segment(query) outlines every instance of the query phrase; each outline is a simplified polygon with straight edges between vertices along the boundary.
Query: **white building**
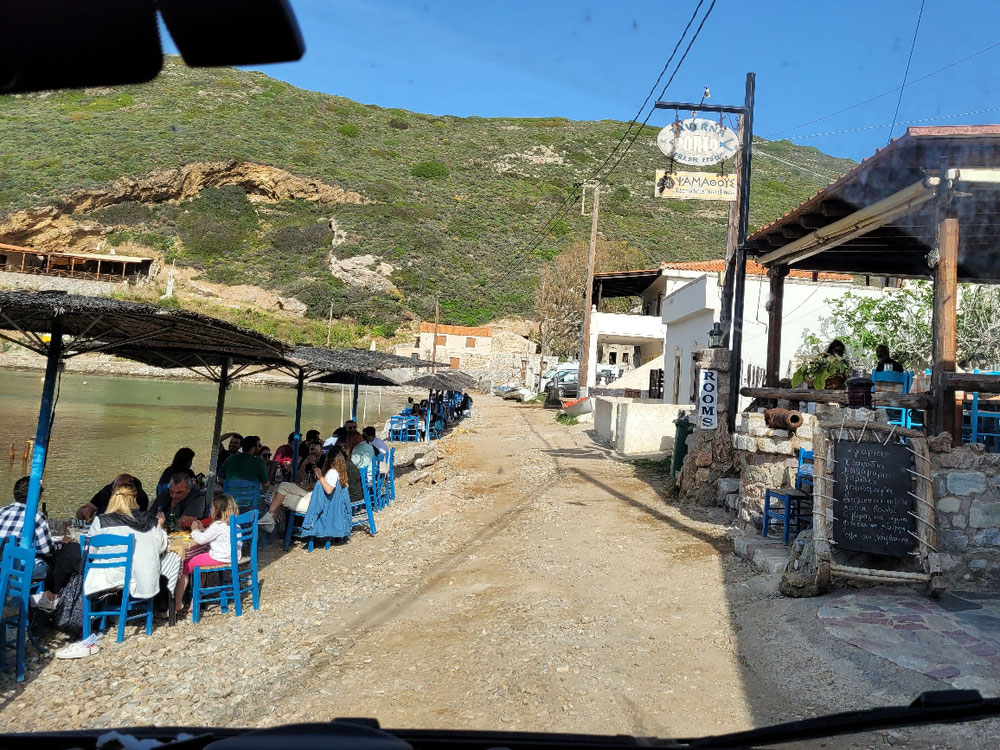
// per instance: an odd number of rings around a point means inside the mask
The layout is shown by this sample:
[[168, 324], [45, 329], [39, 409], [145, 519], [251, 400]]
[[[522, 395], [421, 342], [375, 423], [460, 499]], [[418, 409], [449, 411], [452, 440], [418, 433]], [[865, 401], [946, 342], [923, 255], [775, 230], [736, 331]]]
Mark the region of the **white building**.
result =
[[[587, 353], [590, 358], [588, 381], [592, 390], [595, 384], [595, 367], [602, 344], [631, 344], [639, 354], [636, 371], [607, 386], [615, 395], [595, 397], [595, 428], [600, 436], [626, 454], [658, 453], [672, 443], [675, 419], [680, 411], [692, 409], [697, 378], [693, 361], [697, 351], [708, 346], [708, 332], [720, 317], [724, 260], [683, 263], [664, 263], [656, 270], [595, 274], [593, 296], [596, 311], [592, 314], [590, 340]], [[850, 275], [793, 271], [785, 279], [782, 336], [782, 377], [790, 377], [793, 361], [808, 332], [823, 337], [823, 320], [830, 317], [830, 301], [850, 292], [858, 296], [878, 296], [886, 290], [857, 284]], [[769, 283], [762, 267], [748, 260], [743, 328], [743, 363], [742, 384], [762, 385], [766, 359]], [[642, 310], [630, 315], [600, 312], [602, 301], [611, 297], [640, 297]], [[649, 393], [650, 371], [662, 370], [662, 395]]]

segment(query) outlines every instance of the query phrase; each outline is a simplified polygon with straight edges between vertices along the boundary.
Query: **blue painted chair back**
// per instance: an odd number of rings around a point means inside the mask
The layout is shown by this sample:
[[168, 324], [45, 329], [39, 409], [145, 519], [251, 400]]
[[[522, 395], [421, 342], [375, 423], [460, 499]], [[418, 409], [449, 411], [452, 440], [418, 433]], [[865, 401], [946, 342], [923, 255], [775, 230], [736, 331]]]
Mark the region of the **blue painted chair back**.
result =
[[352, 528], [366, 527], [373, 537], [376, 533], [376, 529], [374, 515], [374, 506], [367, 468], [361, 468], [360, 471], [363, 494], [363, 502], [351, 502], [352, 524]]
[[[874, 384], [873, 391], [877, 391], [877, 384], [884, 383], [899, 385], [901, 393], [908, 393], [912, 382], [912, 372], [879, 371], [873, 370], [871, 376]], [[909, 410], [896, 407], [879, 407], [886, 411], [889, 424], [904, 427], [909, 427]]]
[[[984, 405], [978, 392], [973, 392], [971, 401], [970, 409], [963, 414], [966, 423], [963, 430], [963, 442], [984, 443], [988, 452], [1000, 452], [1000, 412], [995, 404]], [[1000, 375], [998, 371], [981, 371], [977, 368], [972, 371], [976, 374]]]
[[405, 432], [406, 436], [404, 442], [415, 442], [419, 441], [420, 427], [420, 419], [416, 417], [406, 417], [406, 428]]
[[[219, 603], [222, 613], [227, 613], [231, 602], [237, 617], [242, 615], [242, 595], [251, 593], [253, 609], [259, 610], [259, 590], [257, 549], [258, 533], [258, 511], [254, 509], [229, 518], [231, 559], [229, 564], [195, 568], [192, 573], [193, 582], [192, 601], [192, 623], [199, 623], [202, 607], [208, 603]], [[224, 579], [219, 585], [207, 586], [203, 584], [203, 575], [218, 574]], [[249, 557], [241, 561], [240, 555], [244, 547], [249, 549]]]
[[84, 595], [82, 603], [83, 615], [83, 639], [91, 636], [93, 619], [99, 619], [98, 631], [104, 631], [108, 617], [118, 617], [117, 642], [123, 642], [125, 626], [129, 620], [146, 619], [146, 635], [152, 634], [153, 610], [153, 599], [135, 600], [130, 595], [130, 587], [135, 538], [128, 534], [104, 533], [82, 538], [81, 543], [81, 553], [83, 557], [83, 579], [85, 588], [87, 578], [91, 571], [98, 569], [112, 569], [121, 568], [123, 572], [123, 584], [119, 603], [114, 606], [98, 602], [97, 607], [110, 607], [106, 609], [96, 609], [88, 596]]
[[380, 510], [387, 504], [384, 492], [385, 482], [382, 467], [384, 463], [384, 455], [379, 455], [374, 457], [371, 465], [372, 479], [372, 494], [374, 506], [376, 511]]
[[[7, 652], [9, 648], [15, 648], [15, 670], [17, 682], [23, 681], [25, 674], [25, 654], [29, 623], [29, 599], [31, 592], [31, 578], [35, 560], [35, 549], [21, 549], [15, 543], [4, 544], [0, 566], [0, 609], [11, 612], [0, 620], [0, 668], [7, 669]], [[13, 639], [9, 639], [8, 635], [11, 628], [15, 631]]]
[[260, 497], [260, 486], [258, 482], [254, 480], [233, 479], [224, 481], [223, 486], [223, 491], [233, 497], [241, 511], [257, 510]]
[[811, 489], [813, 486], [813, 467], [814, 455], [813, 451], [808, 451], [800, 449], [798, 453], [798, 464], [795, 479], [795, 488], [799, 490], [803, 490], [807, 487]]
[[385, 481], [387, 487], [388, 501], [390, 502], [394, 501], [396, 496], [395, 485], [395, 462], [394, 460], [395, 448], [390, 448], [387, 459], [388, 463], [388, 470]]
[[406, 422], [404, 417], [399, 415], [390, 417], [389, 426], [389, 440], [402, 441], [406, 439]]

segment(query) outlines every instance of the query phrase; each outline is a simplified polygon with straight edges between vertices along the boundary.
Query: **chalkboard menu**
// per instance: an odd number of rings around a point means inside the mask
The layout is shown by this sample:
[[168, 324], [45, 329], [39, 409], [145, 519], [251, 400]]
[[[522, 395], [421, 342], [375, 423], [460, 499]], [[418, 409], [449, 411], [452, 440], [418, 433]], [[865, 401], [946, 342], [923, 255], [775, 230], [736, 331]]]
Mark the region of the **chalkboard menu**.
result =
[[908, 492], [912, 485], [910, 450], [904, 445], [891, 445], [843, 440], [835, 443], [835, 462], [833, 476], [833, 540], [841, 549], [902, 557], [907, 557], [916, 544], [914, 518], [909, 513], [913, 511], [913, 498]]

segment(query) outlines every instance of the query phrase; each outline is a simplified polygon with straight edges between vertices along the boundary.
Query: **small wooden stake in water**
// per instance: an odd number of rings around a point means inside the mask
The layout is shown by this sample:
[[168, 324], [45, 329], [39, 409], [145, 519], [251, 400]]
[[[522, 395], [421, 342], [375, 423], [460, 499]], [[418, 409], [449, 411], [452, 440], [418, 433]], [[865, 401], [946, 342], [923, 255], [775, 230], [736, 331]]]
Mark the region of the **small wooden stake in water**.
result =
[[345, 386], [346, 385], [342, 384], [341, 393], [340, 416], [341, 423], [345, 422], [343, 419], [344, 413], [344, 398]]
[[381, 424], [381, 417], [382, 395], [382, 386], [379, 386], [378, 395], [378, 405], [377, 422]]
[[365, 423], [367, 422], [366, 415], [367, 404], [368, 392], [368, 387], [365, 385], [364, 392], [363, 411], [362, 422]]

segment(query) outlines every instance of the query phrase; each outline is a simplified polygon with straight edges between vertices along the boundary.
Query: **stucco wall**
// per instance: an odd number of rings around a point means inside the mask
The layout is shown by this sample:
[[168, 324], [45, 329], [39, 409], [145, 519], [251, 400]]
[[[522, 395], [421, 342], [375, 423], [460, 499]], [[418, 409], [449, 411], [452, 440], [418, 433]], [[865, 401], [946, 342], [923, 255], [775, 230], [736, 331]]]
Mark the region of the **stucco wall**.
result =
[[690, 411], [693, 407], [689, 405], [673, 405], [649, 401], [628, 400], [618, 405], [614, 446], [623, 455], [645, 455], [659, 453], [672, 453], [676, 427], [674, 421], [681, 411]]

